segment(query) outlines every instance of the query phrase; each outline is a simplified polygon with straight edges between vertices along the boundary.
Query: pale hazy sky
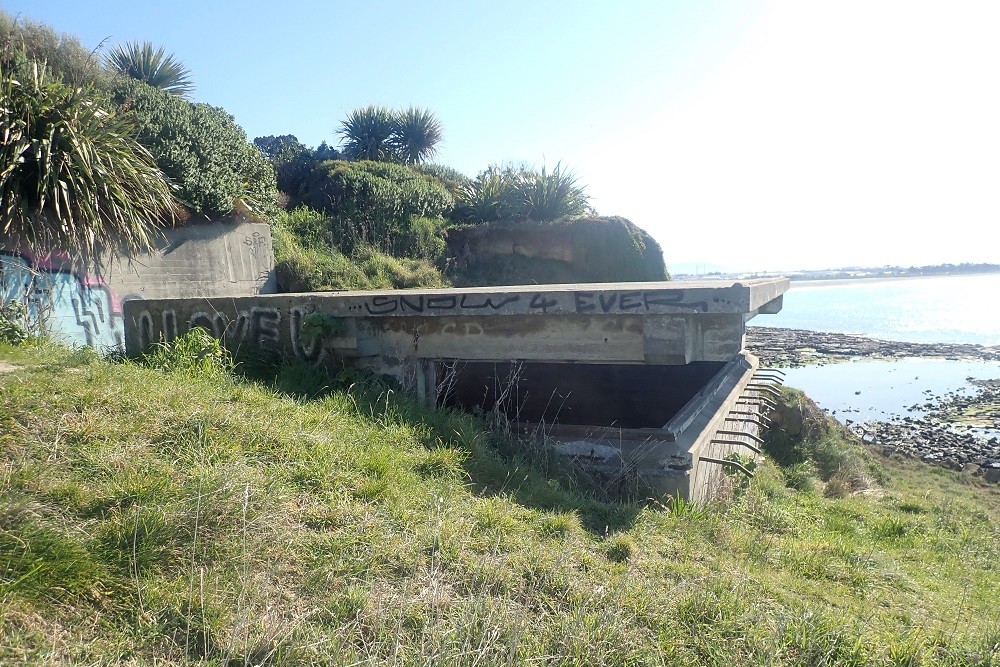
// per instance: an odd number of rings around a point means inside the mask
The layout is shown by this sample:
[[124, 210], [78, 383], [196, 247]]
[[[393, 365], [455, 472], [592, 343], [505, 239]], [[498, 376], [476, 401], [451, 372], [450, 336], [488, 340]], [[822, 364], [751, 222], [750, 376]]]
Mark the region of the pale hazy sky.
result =
[[626, 216], [658, 238], [673, 269], [691, 261], [737, 269], [780, 270], [858, 265], [1000, 262], [1000, 1], [764, 0], [567, 2], [523, 0], [485, 4], [463, 1], [220, 2], [183, 0], [167, 3], [0, 0], [0, 8], [77, 35], [89, 47], [129, 40], [149, 40], [175, 53], [191, 69], [197, 88], [194, 99], [224, 107], [253, 136], [294, 133], [306, 144], [337, 143], [336, 126], [349, 110], [369, 103], [428, 106], [442, 119], [446, 136], [438, 160], [471, 175], [493, 162], [563, 163], [580, 176], [600, 213]]

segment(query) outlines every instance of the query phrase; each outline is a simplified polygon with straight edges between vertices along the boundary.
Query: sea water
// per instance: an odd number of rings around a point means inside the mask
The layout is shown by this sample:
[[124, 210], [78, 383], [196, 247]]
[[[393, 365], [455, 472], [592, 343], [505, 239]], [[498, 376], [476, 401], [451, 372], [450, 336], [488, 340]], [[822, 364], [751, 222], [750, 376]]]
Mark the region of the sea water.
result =
[[1000, 344], [1000, 273], [989, 274], [836, 281], [793, 281], [785, 296], [782, 311], [776, 315], [756, 317], [752, 323], [767, 326], [868, 335], [875, 338], [920, 343], [975, 343], [987, 345]]
[[[1000, 274], [971, 275], [866, 280], [793, 282], [779, 314], [755, 318], [751, 324], [866, 335], [874, 338], [920, 343], [970, 343], [988, 345], [1000, 344]], [[974, 390], [968, 380], [1000, 378], [1000, 363], [974, 360], [905, 359], [884, 361], [860, 360], [821, 366], [786, 369], [786, 385], [799, 388], [842, 422], [883, 421], [908, 414], [918, 416], [930, 399], [952, 392], [967, 393]]]

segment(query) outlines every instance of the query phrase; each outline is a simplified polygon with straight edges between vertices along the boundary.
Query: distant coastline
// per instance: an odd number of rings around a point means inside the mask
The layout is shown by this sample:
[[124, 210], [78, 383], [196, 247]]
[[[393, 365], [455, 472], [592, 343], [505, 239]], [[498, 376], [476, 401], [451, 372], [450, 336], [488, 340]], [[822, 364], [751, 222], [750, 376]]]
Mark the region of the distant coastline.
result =
[[881, 280], [901, 278], [933, 277], [1000, 273], [1000, 264], [982, 263], [964, 263], [960, 264], [944, 264], [914, 267], [885, 266], [881, 267], [847, 267], [834, 269], [812, 270], [802, 270], [783, 272], [739, 272], [729, 273], [717, 272], [698, 274], [674, 273], [674, 279], [743, 279], [766, 278], [782, 276], [787, 277], [794, 282], [842, 282], [862, 280]]

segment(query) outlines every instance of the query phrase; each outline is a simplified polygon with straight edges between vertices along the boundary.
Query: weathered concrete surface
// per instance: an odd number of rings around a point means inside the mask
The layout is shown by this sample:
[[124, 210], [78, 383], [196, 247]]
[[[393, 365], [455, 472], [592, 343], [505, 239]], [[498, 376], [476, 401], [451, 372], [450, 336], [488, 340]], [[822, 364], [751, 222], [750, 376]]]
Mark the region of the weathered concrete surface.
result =
[[[169, 340], [197, 325], [204, 327], [233, 347], [244, 345], [282, 352], [313, 362], [336, 361], [393, 374], [406, 384], [414, 359], [527, 360], [680, 364], [696, 361], [726, 361], [743, 348], [744, 322], [762, 307], [775, 301], [787, 287], [787, 279], [734, 283], [722, 281], [556, 285], [513, 287], [288, 294], [226, 299], [160, 299], [125, 305], [126, 351], [135, 356], [153, 342]], [[305, 321], [325, 319], [336, 320], [340, 331], [320, 339], [306, 339], [301, 330]]]
[[185, 227], [166, 231], [155, 249], [131, 258], [120, 253], [106, 252], [88, 266], [81, 266], [63, 255], [40, 256], [8, 244], [0, 246], [0, 299], [20, 301], [27, 305], [35, 322], [54, 338], [70, 344], [84, 344], [103, 349], [124, 347], [123, 303], [134, 300], [207, 296], [242, 296], [275, 292], [274, 263], [269, 225], [257, 223], [226, 224], [216, 222]]
[[759, 422], [763, 422], [764, 409], [760, 391], [753, 386], [758, 362], [752, 355], [738, 354], [698, 391], [696, 395], [660, 429], [568, 426], [558, 425], [529, 425], [523, 431], [541, 433], [561, 453], [602, 476], [610, 486], [638, 486], [661, 495], [669, 495], [702, 504], [720, 496], [731, 482], [724, 462], [735, 454], [753, 460], [758, 454]]

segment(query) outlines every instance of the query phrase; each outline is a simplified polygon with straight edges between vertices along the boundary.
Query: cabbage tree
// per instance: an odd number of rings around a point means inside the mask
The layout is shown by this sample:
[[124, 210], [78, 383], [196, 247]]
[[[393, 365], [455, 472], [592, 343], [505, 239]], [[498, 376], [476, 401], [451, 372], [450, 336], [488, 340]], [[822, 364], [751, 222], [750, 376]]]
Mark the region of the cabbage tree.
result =
[[350, 160], [395, 161], [391, 139], [396, 128], [395, 114], [387, 108], [382, 106], [372, 105], [352, 111], [342, 123], [338, 133], [343, 137], [342, 152]]
[[389, 141], [394, 156], [397, 162], [410, 165], [421, 163], [436, 154], [436, 146], [442, 138], [442, 128], [439, 120], [429, 110], [411, 107], [395, 115], [395, 127]]
[[149, 42], [132, 42], [114, 47], [105, 57], [105, 65], [113, 71], [144, 82], [156, 88], [181, 97], [187, 97], [194, 89], [190, 71], [172, 54], [166, 54], [162, 47], [156, 48]]
[[442, 137], [442, 128], [439, 120], [429, 110], [411, 107], [403, 111], [395, 111], [383, 106], [372, 105], [352, 111], [342, 123], [338, 132], [343, 138], [342, 150], [345, 157], [352, 160], [369, 160], [413, 165], [423, 162], [435, 154], [437, 145]]

